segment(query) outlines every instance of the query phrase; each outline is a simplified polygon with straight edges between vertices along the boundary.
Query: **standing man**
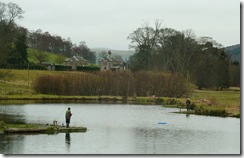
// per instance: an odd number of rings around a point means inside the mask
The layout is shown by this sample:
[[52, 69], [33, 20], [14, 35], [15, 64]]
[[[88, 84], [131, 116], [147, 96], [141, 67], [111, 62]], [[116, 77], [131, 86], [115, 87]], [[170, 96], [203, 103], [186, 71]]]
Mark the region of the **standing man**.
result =
[[189, 111], [190, 107], [190, 105], [191, 103], [189, 98], [188, 97], [186, 101], [187, 111]]
[[70, 108], [67, 109], [69, 110], [67, 110], [65, 115], [66, 121], [66, 127], [69, 128], [70, 121], [72, 114]]

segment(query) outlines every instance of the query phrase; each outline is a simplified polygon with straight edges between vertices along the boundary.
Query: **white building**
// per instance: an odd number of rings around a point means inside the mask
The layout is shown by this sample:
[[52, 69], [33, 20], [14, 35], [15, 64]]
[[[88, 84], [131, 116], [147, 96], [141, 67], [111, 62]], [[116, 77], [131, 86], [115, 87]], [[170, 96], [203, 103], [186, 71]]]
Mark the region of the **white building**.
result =
[[77, 66], [84, 66], [88, 65], [89, 61], [85, 59], [77, 54], [76, 54], [70, 58], [67, 58], [65, 61], [65, 65], [68, 66], [72, 66], [72, 70], [77, 70]]
[[120, 60], [117, 60], [110, 55], [112, 54], [111, 51], [108, 51], [108, 55], [107, 56], [102, 58], [98, 60], [98, 64], [100, 68], [101, 71], [112, 70], [116, 71], [123, 70], [124, 70], [124, 67], [123, 62], [119, 61]]

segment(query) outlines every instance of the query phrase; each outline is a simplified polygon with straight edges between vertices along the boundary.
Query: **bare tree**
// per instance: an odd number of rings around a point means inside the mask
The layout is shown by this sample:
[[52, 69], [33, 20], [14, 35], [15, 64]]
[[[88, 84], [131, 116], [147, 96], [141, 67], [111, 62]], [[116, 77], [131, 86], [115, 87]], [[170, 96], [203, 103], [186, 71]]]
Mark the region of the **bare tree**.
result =
[[30, 54], [31, 57], [32, 55], [32, 58], [36, 60], [40, 63], [46, 61], [48, 59], [49, 55], [45, 52], [41, 50], [34, 49]]
[[157, 21], [155, 23], [155, 30], [152, 26], [151, 28], [148, 23], [146, 23], [141, 27], [131, 33], [127, 38], [127, 39], [131, 40], [131, 44], [128, 46], [131, 48], [138, 49], [138, 47], [145, 45], [146, 45], [151, 49], [155, 46], [156, 46], [158, 40], [158, 36], [161, 25], [161, 23]]
[[6, 18], [5, 13], [6, 15], [6, 8], [7, 10], [6, 5], [7, 4], [0, 2], [0, 22], [4, 20]]
[[148, 23], [145, 23], [144, 26], [141, 27], [131, 33], [127, 38], [127, 39], [131, 40], [129, 47], [135, 49], [136, 54], [133, 56], [137, 56], [133, 58], [130, 59], [136, 59], [137, 63], [136, 65], [146, 70], [150, 69], [151, 64], [149, 63], [153, 62], [153, 56], [155, 52], [154, 50], [158, 47], [157, 46], [159, 38], [159, 32], [161, 25], [161, 23], [157, 21], [155, 23], [155, 28], [151, 27], [150, 27]]
[[24, 17], [21, 15], [25, 12], [16, 4], [11, 2], [7, 4], [0, 2], [0, 21], [4, 21], [10, 25], [14, 23], [16, 19], [20, 19]]
[[122, 56], [117, 54], [113, 54], [113, 58], [119, 62], [123, 62], [123, 60]]

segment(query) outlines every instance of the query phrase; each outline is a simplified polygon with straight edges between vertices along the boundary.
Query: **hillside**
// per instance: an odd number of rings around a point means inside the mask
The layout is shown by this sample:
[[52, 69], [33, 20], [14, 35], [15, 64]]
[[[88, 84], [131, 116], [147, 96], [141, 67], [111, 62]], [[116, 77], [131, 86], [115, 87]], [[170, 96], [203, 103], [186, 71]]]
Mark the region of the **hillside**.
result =
[[[56, 64], [60, 64], [63, 63], [66, 57], [61, 55], [55, 54], [51, 52], [43, 52], [47, 55], [47, 59], [44, 61], [54, 63]], [[28, 56], [28, 61], [32, 63], [36, 63], [36, 64], [40, 62], [33, 56], [35, 55], [33, 55], [36, 50], [37, 49], [32, 48], [28, 48], [27, 50]]]
[[97, 53], [98, 56], [98, 52], [99, 53], [103, 51], [107, 51], [105, 52], [110, 51], [112, 52], [112, 54], [120, 55], [123, 59], [124, 60], [128, 60], [130, 56], [132, 56], [134, 53], [134, 51], [126, 50], [115, 50], [107, 48], [91, 48], [91, 50]]
[[241, 57], [241, 53], [240, 44], [236, 44], [238, 45], [234, 45], [226, 47], [225, 46], [225, 51], [226, 49], [227, 53], [231, 55], [231, 60], [234, 61], [239, 61], [240, 63]]

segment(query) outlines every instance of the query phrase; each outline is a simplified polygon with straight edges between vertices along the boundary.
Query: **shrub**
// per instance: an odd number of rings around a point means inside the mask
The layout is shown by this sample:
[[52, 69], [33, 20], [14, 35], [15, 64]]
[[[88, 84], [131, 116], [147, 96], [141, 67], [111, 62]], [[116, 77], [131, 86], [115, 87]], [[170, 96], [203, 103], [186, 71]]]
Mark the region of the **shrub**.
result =
[[166, 102], [167, 105], [176, 105], [178, 102], [174, 99], [167, 99]]
[[95, 66], [77, 66], [77, 71], [100, 71], [100, 68]]
[[196, 104], [194, 103], [193, 102], [190, 106], [190, 110], [194, 110], [196, 108]]
[[59, 65], [55, 65], [55, 70], [58, 71], [71, 71], [72, 67], [73, 66], [67, 66]]
[[189, 87], [188, 89], [187, 83], [183, 78], [174, 74], [157, 73], [149, 72], [140, 72], [136, 73], [124, 72], [114, 72], [108, 71], [106, 72], [89, 73], [79, 72], [75, 72], [73, 73], [69, 72], [61, 74], [39, 76], [34, 83], [34, 89], [39, 93], [47, 94], [68, 95], [102, 95], [125, 96], [123, 97], [132, 96], [146, 96], [150, 95], [163, 96], [173, 96], [175, 97], [183, 95], [189, 92]]
[[195, 113], [199, 115], [203, 115], [216, 116], [220, 116], [224, 117], [228, 115], [227, 111], [223, 108], [219, 107], [206, 106], [202, 106], [202, 105], [198, 107], [197, 105], [195, 108]]
[[159, 98], [156, 98], [155, 102], [157, 103], [164, 104], [165, 100], [163, 98], [157, 97]]
[[0, 128], [4, 128], [5, 124], [5, 122], [4, 121], [0, 121]]

